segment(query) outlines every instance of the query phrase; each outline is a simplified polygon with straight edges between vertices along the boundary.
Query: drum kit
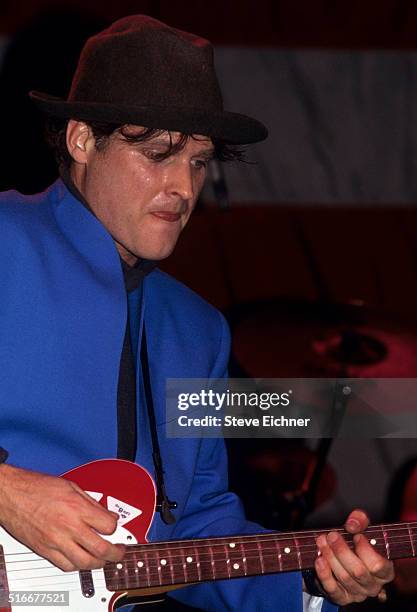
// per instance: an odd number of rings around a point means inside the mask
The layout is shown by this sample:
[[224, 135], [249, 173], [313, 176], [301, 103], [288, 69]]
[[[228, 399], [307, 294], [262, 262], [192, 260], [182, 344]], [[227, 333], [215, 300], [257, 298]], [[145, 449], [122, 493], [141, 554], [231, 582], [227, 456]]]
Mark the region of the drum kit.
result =
[[[357, 302], [346, 304], [281, 299], [241, 305], [229, 314], [233, 340], [233, 356], [231, 364], [231, 376], [258, 378], [417, 378], [417, 325], [412, 321], [408, 321]], [[246, 441], [239, 443], [246, 449], [238, 449], [239, 461], [244, 461], [246, 469], [256, 478], [266, 500], [262, 518], [272, 528], [298, 528], [303, 524], [308, 514], [332, 496], [336, 484], [334, 471], [327, 461], [333, 441], [330, 437], [318, 441], [315, 450], [308, 449], [302, 440], [282, 441], [278, 440]]]

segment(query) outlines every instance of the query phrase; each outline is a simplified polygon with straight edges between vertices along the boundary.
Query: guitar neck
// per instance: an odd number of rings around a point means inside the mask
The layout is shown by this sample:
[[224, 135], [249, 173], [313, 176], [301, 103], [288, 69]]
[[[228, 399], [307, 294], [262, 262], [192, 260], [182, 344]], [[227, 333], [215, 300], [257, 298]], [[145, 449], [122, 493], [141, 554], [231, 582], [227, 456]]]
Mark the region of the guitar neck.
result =
[[[255, 535], [237, 536], [162, 542], [140, 545], [128, 545], [124, 560], [117, 564], [108, 562], [104, 569], [107, 588], [111, 591], [118, 591], [170, 585], [184, 585], [193, 583], [300, 570], [313, 568], [318, 554], [316, 539], [321, 533], [328, 533], [329, 529], [312, 531], [260, 533]], [[404, 522], [395, 524], [371, 526], [363, 533], [379, 553], [389, 559], [415, 557], [417, 548], [417, 522]], [[333, 529], [344, 536], [350, 548], [354, 546], [352, 536], [342, 529]]]

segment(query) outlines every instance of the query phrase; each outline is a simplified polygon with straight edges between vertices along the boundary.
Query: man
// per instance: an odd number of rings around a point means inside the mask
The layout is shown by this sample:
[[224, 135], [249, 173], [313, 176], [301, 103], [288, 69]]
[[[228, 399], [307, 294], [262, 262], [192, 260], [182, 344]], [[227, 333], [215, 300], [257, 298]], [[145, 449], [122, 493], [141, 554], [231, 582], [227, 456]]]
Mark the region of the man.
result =
[[[99, 505], [78, 487], [56, 476], [79, 464], [106, 457], [132, 457], [154, 473], [153, 456], [158, 455], [160, 443], [166, 483], [157, 460], [160, 499], [166, 504], [148, 534], [151, 541], [257, 531], [258, 527], [245, 521], [239, 500], [227, 491], [225, 448], [221, 440], [166, 439], [164, 435], [165, 378], [224, 377], [229, 353], [229, 332], [221, 315], [184, 286], [153, 268], [152, 262], [168, 257], [191, 214], [204, 181], [209, 158], [226, 159], [240, 155], [233, 146], [265, 139], [267, 130], [254, 119], [224, 111], [208, 42], [141, 15], [122, 19], [86, 43], [67, 101], [32, 92], [32, 98], [48, 116], [63, 120], [63, 125], [50, 124], [49, 130], [61, 163], [62, 178], [45, 193], [29, 199], [13, 192], [2, 195], [0, 210], [2, 231], [1, 256], [0, 428], [2, 445], [9, 451], [10, 463], [0, 465], [0, 522], [13, 536], [65, 571], [103, 567], [105, 560], [120, 561], [124, 555], [123, 547], [105, 541], [100, 535], [114, 532], [117, 516]], [[334, 609], [328, 601], [302, 594], [301, 575], [294, 573], [279, 577], [270, 576], [192, 586], [174, 595], [180, 600], [207, 610], [274, 610], [285, 612]], [[321, 554], [315, 565], [322, 593], [338, 605], [378, 595], [392, 576], [392, 565], [377, 554], [364, 536], [356, 535], [355, 551], [351, 551], [341, 536], [334, 533], [318, 538]], [[366, 528], [367, 518], [359, 510], [351, 514], [346, 527], [354, 534]], [[164, 487], [177, 502], [172, 525]], [[152, 426], [152, 403], [158, 427]]]

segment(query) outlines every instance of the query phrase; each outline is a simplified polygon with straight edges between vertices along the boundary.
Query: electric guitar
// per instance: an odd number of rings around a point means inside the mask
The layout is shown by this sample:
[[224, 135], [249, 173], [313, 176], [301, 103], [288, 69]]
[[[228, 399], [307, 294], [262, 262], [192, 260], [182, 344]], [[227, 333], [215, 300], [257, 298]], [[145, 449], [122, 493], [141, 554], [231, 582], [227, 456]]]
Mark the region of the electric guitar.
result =
[[[152, 477], [142, 467], [124, 460], [110, 459], [91, 462], [65, 473], [63, 477], [76, 483], [103, 506], [119, 514], [117, 530], [108, 539], [128, 545], [124, 558], [120, 563], [107, 562], [102, 570], [64, 572], [17, 541], [4, 530], [0, 528], [0, 612], [10, 612], [25, 604], [35, 611], [61, 610], [68, 612], [113, 612], [116, 608], [126, 604], [161, 600], [167, 591], [195, 583], [313, 568], [318, 552], [315, 540], [319, 534], [330, 530], [262, 533], [251, 535], [209, 538], [147, 543], [146, 537], [155, 512], [156, 494]], [[365, 533], [371, 544], [385, 557], [395, 559], [417, 556], [417, 522], [404, 522], [388, 525], [370, 526]], [[337, 529], [346, 539], [353, 549], [352, 536], [341, 529]]]

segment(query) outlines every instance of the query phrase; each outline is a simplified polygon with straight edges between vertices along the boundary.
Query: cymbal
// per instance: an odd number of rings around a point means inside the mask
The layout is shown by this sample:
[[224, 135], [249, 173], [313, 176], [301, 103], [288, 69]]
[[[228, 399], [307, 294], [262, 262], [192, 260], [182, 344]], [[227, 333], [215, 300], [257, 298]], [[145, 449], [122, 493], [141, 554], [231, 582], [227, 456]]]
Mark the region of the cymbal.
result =
[[302, 301], [276, 300], [245, 305], [234, 311], [231, 317], [233, 333], [233, 356], [242, 371], [253, 378], [304, 377], [417, 377], [417, 325], [413, 322], [408, 322], [381, 311], [354, 304], [333, 304]]

